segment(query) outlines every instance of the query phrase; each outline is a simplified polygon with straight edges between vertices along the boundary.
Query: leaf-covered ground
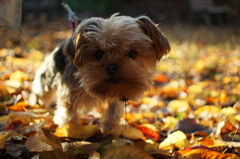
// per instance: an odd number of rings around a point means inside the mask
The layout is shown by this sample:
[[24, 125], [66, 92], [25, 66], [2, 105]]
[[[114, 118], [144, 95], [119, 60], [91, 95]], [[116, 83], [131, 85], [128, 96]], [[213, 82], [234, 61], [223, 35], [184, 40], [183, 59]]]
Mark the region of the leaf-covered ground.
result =
[[108, 134], [101, 134], [97, 125], [99, 116], [104, 108], [100, 108], [88, 115], [83, 115], [82, 125], [76, 125], [74, 130], [68, 129], [68, 125], [58, 129], [52, 121], [52, 112], [45, 109], [39, 105], [32, 105], [36, 99], [31, 94], [31, 85], [36, 69], [40, 66], [45, 55], [66, 39], [72, 35], [67, 20], [63, 19], [47, 23], [25, 23], [22, 29], [22, 33], [7, 33], [6, 30], [1, 30], [0, 59], [0, 158], [23, 158], [66, 159], [71, 158], [102, 159], [153, 159], [183, 158], [188, 159], [237, 159], [240, 154], [240, 35], [240, 30], [229, 27], [206, 27], [194, 25], [161, 25], [162, 30], [169, 39], [172, 49], [170, 54], [159, 63], [154, 79], [154, 84], [138, 102], [128, 101], [125, 114], [121, 124], [117, 126]]

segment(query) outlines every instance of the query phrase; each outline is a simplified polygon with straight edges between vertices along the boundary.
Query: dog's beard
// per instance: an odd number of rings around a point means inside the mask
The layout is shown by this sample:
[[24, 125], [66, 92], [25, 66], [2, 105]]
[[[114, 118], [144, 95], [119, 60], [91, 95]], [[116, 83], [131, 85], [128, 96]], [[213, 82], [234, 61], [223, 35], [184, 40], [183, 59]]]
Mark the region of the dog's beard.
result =
[[87, 93], [93, 96], [99, 97], [103, 99], [129, 99], [134, 100], [138, 98], [142, 95], [144, 91], [148, 90], [150, 84], [151, 85], [152, 70], [149, 66], [149, 69], [145, 68], [145, 66], [136, 65], [136, 63], [131, 62], [127, 64], [122, 62], [120, 66], [120, 70], [114, 76], [110, 76], [106, 74], [105, 67], [100, 67], [90, 63], [84, 65], [82, 69], [76, 75], [81, 79], [80, 81], [81, 85]]

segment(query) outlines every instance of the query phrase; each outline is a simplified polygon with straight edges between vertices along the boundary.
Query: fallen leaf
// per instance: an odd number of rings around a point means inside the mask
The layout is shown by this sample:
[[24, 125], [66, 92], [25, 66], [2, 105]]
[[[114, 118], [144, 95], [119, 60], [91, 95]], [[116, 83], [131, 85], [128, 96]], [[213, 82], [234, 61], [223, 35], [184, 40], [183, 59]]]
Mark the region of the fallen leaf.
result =
[[6, 150], [12, 157], [17, 158], [20, 156], [21, 156], [22, 152], [19, 147], [16, 146], [18, 145], [13, 144], [11, 145], [6, 145]]
[[219, 141], [213, 140], [215, 139], [207, 138], [203, 138], [203, 139], [197, 142], [197, 144], [203, 145], [207, 147], [213, 148], [222, 147], [226, 147], [227, 146], [226, 143], [225, 144], [222, 140], [221, 142]]
[[161, 138], [159, 134], [157, 129], [156, 128], [156, 127], [151, 124], [143, 124], [136, 127], [136, 128], [142, 131], [143, 135], [147, 138], [152, 139], [156, 141], [160, 140]]
[[10, 94], [8, 90], [6, 85], [4, 83], [0, 82], [0, 102], [6, 101], [10, 99]]
[[177, 113], [175, 112], [190, 112], [191, 110], [191, 108], [188, 102], [184, 100], [173, 100], [168, 103], [168, 108], [170, 108], [173, 112]]
[[169, 135], [168, 136], [164, 141], [160, 143], [159, 148], [165, 150], [173, 150], [175, 148], [182, 149], [183, 147], [187, 147], [189, 144], [189, 142], [186, 135], [182, 132], [180, 131], [176, 131]]
[[187, 118], [185, 119], [184, 119], [180, 121], [179, 122], [176, 126], [175, 130], [179, 130], [185, 133], [191, 134], [192, 133], [199, 131], [204, 130], [204, 126], [197, 124], [196, 120], [195, 119]]
[[14, 119], [16, 120], [12, 120], [5, 125], [4, 130], [6, 131], [13, 130], [17, 130], [22, 128], [27, 125], [25, 124], [20, 120]]
[[98, 152], [94, 151], [93, 151], [89, 153], [89, 158], [87, 159], [100, 159], [100, 154]]
[[9, 119], [13, 121], [15, 120], [19, 120], [25, 124], [28, 124], [32, 122], [37, 123], [35, 122], [40, 122], [44, 120], [45, 120], [45, 118], [49, 116], [49, 113], [39, 114], [37, 114], [29, 112], [17, 112], [11, 111], [9, 114]]
[[178, 97], [179, 93], [180, 92], [178, 88], [170, 85], [167, 85], [163, 87], [162, 88], [160, 92], [161, 97], [164, 99], [173, 99]]
[[25, 145], [28, 150], [32, 152], [36, 152], [51, 151], [56, 149], [59, 148], [59, 143], [54, 142], [54, 141], [49, 139], [44, 133], [41, 129], [35, 134], [36, 135], [30, 137], [26, 140]]
[[212, 152], [206, 152], [201, 154], [201, 159], [240, 159], [240, 157], [237, 156], [237, 155], [230, 153], [232, 154], [224, 154], [214, 151], [210, 151]]
[[9, 120], [9, 116], [7, 115], [3, 115], [1, 116], [0, 117], [0, 122], [5, 122]]
[[4, 132], [0, 132], [0, 147], [1, 149], [4, 145], [6, 141], [7, 140], [12, 137], [15, 136], [21, 136], [19, 135], [14, 131], [6, 131]]
[[129, 139], [143, 139], [144, 137], [143, 133], [138, 129], [129, 125], [118, 125], [114, 127], [112, 127], [114, 128], [110, 130], [109, 134], [114, 134], [112, 135], [120, 136], [120, 135], [124, 136]]
[[17, 104], [7, 107], [9, 110], [16, 111], [24, 111], [25, 107], [29, 106], [27, 105], [29, 104], [24, 101], [21, 102], [18, 102]]
[[55, 132], [53, 133], [58, 137], [63, 137], [76, 138], [85, 140], [86, 139], [90, 137], [96, 133], [98, 129], [98, 126], [96, 125], [88, 125], [72, 124], [67, 124], [60, 128], [57, 128]]
[[163, 127], [162, 126], [161, 130], [173, 130], [176, 126], [179, 121], [179, 120], [175, 118], [172, 116], [167, 116], [165, 119], [165, 123]]
[[63, 152], [67, 152], [65, 153], [70, 154], [72, 155], [73, 153], [73, 155], [77, 153], [76, 149], [78, 149], [82, 151], [83, 153], [87, 154], [91, 152], [96, 151], [101, 145], [101, 143], [93, 143], [85, 141], [79, 141], [75, 142], [65, 142], [61, 143]]
[[176, 155], [175, 153], [175, 158], [178, 159], [203, 159], [201, 158], [202, 154], [209, 152], [213, 152], [213, 150], [207, 147], [200, 145], [196, 145], [196, 146], [184, 148], [184, 149], [177, 151]]
[[148, 154], [142, 150], [137, 148], [138, 147], [132, 146], [121, 146], [114, 149], [111, 149], [107, 151], [102, 154], [101, 159], [121, 159], [119, 158], [124, 159], [153, 159], [153, 157], [152, 157]]
[[7, 85], [9, 87], [16, 88], [10, 92], [10, 93], [14, 93], [14, 90], [17, 91], [15, 89], [22, 87], [22, 83], [16, 80], [7, 80], [5, 81], [5, 85]]
[[28, 75], [26, 73], [19, 70], [14, 71], [16, 72], [11, 73], [10, 77], [9, 78], [9, 79], [14, 81], [15, 80], [21, 82], [22, 82], [26, 80], [28, 80]]
[[165, 75], [163, 74], [159, 74], [157, 75], [152, 79], [155, 81], [161, 83], [165, 83], [169, 81], [169, 78]]
[[204, 112], [208, 112], [214, 114], [220, 113], [221, 111], [222, 110], [218, 107], [211, 105], [206, 105], [208, 106], [203, 106], [199, 108], [195, 111], [194, 110], [194, 114], [198, 115]]

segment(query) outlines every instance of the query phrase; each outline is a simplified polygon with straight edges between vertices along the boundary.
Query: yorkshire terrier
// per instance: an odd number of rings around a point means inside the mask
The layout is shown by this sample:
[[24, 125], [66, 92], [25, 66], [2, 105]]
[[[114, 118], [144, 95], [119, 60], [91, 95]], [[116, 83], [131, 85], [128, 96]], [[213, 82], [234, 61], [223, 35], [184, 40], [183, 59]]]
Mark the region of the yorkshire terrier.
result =
[[141, 96], [149, 87], [152, 83], [152, 77], [156, 64], [162, 57], [170, 51], [170, 46], [167, 39], [151, 19], [146, 16], [140, 16], [135, 18], [127, 16], [120, 16], [114, 13], [110, 18], [106, 19], [95, 17], [84, 20], [80, 23], [70, 38], [46, 57], [43, 66], [36, 72], [36, 76], [33, 82], [32, 90], [47, 106], [56, 101], [56, 108], [53, 120], [60, 127], [67, 123], [77, 122], [81, 114], [87, 112], [96, 106], [107, 104], [108, 107], [100, 119], [100, 127], [105, 132], [109, 131], [113, 126], [117, 125], [123, 115], [124, 111], [123, 101], [130, 100], [135, 100]]

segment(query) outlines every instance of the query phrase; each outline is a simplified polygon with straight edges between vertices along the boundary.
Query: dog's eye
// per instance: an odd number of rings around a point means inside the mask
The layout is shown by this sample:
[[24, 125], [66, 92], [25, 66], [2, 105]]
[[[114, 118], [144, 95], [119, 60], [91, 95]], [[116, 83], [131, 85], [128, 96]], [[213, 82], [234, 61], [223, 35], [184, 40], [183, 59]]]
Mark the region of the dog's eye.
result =
[[127, 58], [128, 57], [134, 60], [135, 59], [137, 58], [137, 52], [133, 50], [131, 51], [127, 54]]
[[97, 60], [101, 60], [104, 54], [105, 53], [101, 50], [97, 50], [95, 53], [96, 57]]

